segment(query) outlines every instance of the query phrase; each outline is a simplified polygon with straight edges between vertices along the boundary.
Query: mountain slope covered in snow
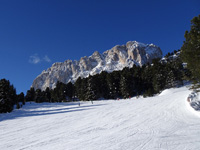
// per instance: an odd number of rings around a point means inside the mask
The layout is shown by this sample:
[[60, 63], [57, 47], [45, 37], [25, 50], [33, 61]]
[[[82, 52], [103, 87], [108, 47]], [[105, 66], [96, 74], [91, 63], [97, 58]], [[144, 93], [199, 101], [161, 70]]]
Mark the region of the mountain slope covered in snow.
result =
[[78, 77], [83, 77], [83, 78], [100, 73], [103, 71], [111, 72], [117, 70], [121, 70], [125, 67], [132, 67], [135, 63], [135, 65], [139, 65], [141, 66], [148, 63], [151, 63], [154, 58], [161, 58], [162, 56], [162, 52], [160, 48], [159, 47], [152, 44], [146, 44], [135, 41], [130, 41], [123, 45], [118, 45], [106, 51], [102, 54], [101, 54], [97, 51], [92, 54], [92, 55], [88, 57], [86, 56], [77, 61], [77, 60], [71, 61], [73, 60], [66, 60], [65, 62], [55, 63], [51, 67], [46, 70], [43, 71], [33, 82], [32, 86], [36, 89], [40, 89], [44, 90], [48, 87], [51, 88], [55, 88], [57, 81], [59, 81], [65, 83], [77, 81]]
[[188, 109], [187, 96], [191, 93], [185, 85], [184, 87], [173, 89], [168, 89], [164, 91], [158, 96], [146, 98], [137, 98], [117, 100], [94, 101], [94, 103], [88, 102], [82, 102], [79, 108], [78, 102], [70, 103], [58, 103], [26, 104], [22, 109], [16, 110], [8, 114], [0, 114], [0, 150], [28, 150], [35, 150], [44, 149], [53, 150], [57, 149], [62, 150], [100, 150], [104, 149], [109, 150], [157, 150], [165, 149], [174, 150], [198, 150], [200, 146], [200, 142], [199, 138], [200, 132], [200, 118]]

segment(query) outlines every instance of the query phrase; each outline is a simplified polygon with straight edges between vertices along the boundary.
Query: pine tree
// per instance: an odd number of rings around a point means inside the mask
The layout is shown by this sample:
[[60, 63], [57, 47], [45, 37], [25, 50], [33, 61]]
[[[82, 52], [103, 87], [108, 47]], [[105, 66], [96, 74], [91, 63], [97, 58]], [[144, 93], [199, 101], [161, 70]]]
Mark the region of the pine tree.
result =
[[183, 61], [187, 63], [187, 68], [191, 71], [192, 75], [192, 77], [191, 79], [195, 85], [194, 88], [196, 88], [200, 87], [200, 14], [198, 17], [194, 17], [191, 21], [191, 27], [190, 31], [186, 31], [185, 34], [185, 40], [181, 49], [182, 51], [181, 55], [183, 59]]
[[82, 81], [81, 77], [79, 77], [74, 84], [74, 96], [79, 98], [80, 100], [81, 94], [81, 85]]
[[176, 87], [177, 83], [176, 82], [175, 74], [173, 69], [171, 69], [169, 70], [168, 71], [166, 79], [165, 83], [166, 82], [165, 88], [167, 88]]
[[18, 96], [18, 102], [20, 102], [24, 105], [25, 105], [25, 101], [24, 94], [22, 91]]
[[182, 61], [178, 58], [172, 61], [167, 62], [165, 65], [166, 75], [165, 88], [177, 87], [178, 86], [183, 84], [182, 77], [183, 79], [183, 70]]
[[99, 97], [107, 99], [109, 98], [109, 93], [107, 81], [107, 75], [108, 73], [104, 71], [102, 72], [101, 73], [98, 78], [99, 82], [99, 86], [98, 84], [99, 87], [98, 93], [99, 91]]
[[32, 86], [29, 91], [28, 89], [25, 99], [27, 101], [35, 101], [35, 90]]
[[51, 96], [51, 100], [50, 100], [52, 103], [57, 102], [58, 99], [55, 89], [52, 89], [50, 92]]
[[95, 78], [91, 76], [90, 75], [87, 81], [87, 90], [85, 98], [87, 100], [96, 100], [97, 99], [96, 92], [97, 92], [96, 87]]
[[80, 89], [81, 95], [80, 100], [87, 100], [86, 98], [87, 88], [88, 83], [87, 85], [88, 80], [87, 82], [88, 78], [83, 78], [81, 84], [81, 88]]
[[47, 87], [44, 93], [45, 101], [47, 102], [51, 102], [51, 96], [50, 89], [51, 88]]
[[41, 89], [37, 89], [35, 92], [35, 102], [37, 103], [41, 103], [42, 101], [42, 94]]
[[167, 72], [165, 68], [165, 65], [162, 64], [158, 61], [160, 60], [154, 60], [153, 63], [153, 69], [152, 67], [153, 71], [153, 88], [156, 94], [157, 93], [158, 93], [165, 88], [166, 81], [166, 77], [167, 73], [165, 72]]
[[108, 89], [108, 98], [113, 99], [117, 98], [117, 84], [119, 84], [115, 82], [114, 78], [112, 73], [108, 73], [106, 78]]
[[87, 85], [87, 80], [89, 79], [85, 78], [81, 79], [80, 76], [75, 83], [75, 96], [80, 100], [86, 100]]
[[74, 85], [70, 82], [68, 83], [67, 84], [65, 90], [65, 92], [66, 96], [70, 99], [68, 100], [72, 100], [72, 98], [74, 94]]
[[11, 99], [14, 105], [15, 103], [16, 105], [17, 99], [17, 97], [16, 90], [13, 85], [10, 85], [9, 88], [9, 96]]
[[10, 84], [9, 80], [3, 79], [1, 79], [0, 82], [0, 113], [4, 113], [11, 112], [13, 109], [14, 104], [16, 104], [17, 100], [16, 90], [15, 89], [13, 85], [10, 85]]
[[120, 85], [120, 90], [123, 97], [124, 98], [128, 98], [133, 95], [133, 84], [134, 84], [132, 79], [133, 79], [129, 71], [125, 70], [124, 70], [121, 76]]
[[120, 89], [120, 85], [121, 75], [121, 71], [116, 71], [112, 72], [114, 80], [114, 84], [115, 88], [114, 86], [115, 92], [115, 98], [118, 98], [122, 96]]
[[54, 88], [53, 92], [53, 96], [52, 94], [54, 100], [58, 102], [61, 102], [66, 100], [66, 84], [63, 83], [58, 81], [56, 85], [56, 88]]
[[[140, 70], [140, 75], [139, 73], [138, 77], [136, 81], [138, 82], [139, 80], [139, 83], [137, 83], [141, 86], [137, 87], [137, 88], [140, 94], [144, 93], [148, 93], [147, 96], [149, 95], [150, 97], [154, 92], [153, 87], [153, 83], [154, 71], [152, 66], [150, 65], [146, 65], [148, 66], [143, 66]], [[150, 93], [151, 92], [153, 93]]]

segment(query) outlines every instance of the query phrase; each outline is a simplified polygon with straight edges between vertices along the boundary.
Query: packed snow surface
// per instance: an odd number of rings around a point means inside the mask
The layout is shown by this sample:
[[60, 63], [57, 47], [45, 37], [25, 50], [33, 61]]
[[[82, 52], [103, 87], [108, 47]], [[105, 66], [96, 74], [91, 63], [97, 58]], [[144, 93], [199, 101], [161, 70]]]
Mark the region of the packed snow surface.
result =
[[9, 114], [0, 114], [0, 150], [162, 150], [199, 150], [200, 144], [200, 117], [194, 114], [188, 107], [187, 101], [186, 99], [190, 92], [187, 87], [183, 87], [175, 89], [169, 89], [157, 96], [148, 98], [135, 98], [124, 100], [114, 100], [94, 101], [94, 103], [88, 102], [81, 102], [80, 108], [78, 102], [70, 103], [55, 103], [51, 104], [47, 103], [37, 104], [34, 103], [30, 104], [27, 103], [21, 110], [15, 110]]

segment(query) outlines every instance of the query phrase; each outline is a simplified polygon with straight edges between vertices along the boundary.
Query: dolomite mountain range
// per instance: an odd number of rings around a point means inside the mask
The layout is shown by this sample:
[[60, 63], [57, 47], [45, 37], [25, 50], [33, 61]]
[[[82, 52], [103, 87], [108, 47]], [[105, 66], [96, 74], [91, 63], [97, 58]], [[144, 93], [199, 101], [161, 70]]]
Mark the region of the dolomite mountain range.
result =
[[157, 46], [153, 44], [146, 44], [135, 41], [130, 41], [123, 45], [117, 45], [101, 54], [97, 51], [96, 51], [90, 56], [81, 57], [80, 60], [67, 60], [63, 62], [58, 62], [54, 63], [51, 67], [46, 70], [45, 70], [38, 76], [36, 78], [33, 82], [32, 87], [36, 88], [34, 89], [39, 89], [44, 90], [48, 87], [51, 89], [56, 87], [57, 80], [64, 83], [75, 82], [79, 77], [84, 78], [90, 76], [88, 75], [93, 75], [101, 73], [102, 71], [113, 72], [111, 71], [121, 70], [125, 67], [131, 67], [135, 64], [141, 66], [148, 63], [151, 63], [153, 59], [162, 57], [162, 53], [161, 49]]

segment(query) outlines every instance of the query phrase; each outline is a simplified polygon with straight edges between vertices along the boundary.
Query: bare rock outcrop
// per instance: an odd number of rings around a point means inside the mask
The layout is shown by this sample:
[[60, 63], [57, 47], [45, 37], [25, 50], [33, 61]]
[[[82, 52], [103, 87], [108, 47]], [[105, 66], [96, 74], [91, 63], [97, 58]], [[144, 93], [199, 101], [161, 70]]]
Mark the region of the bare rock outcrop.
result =
[[36, 89], [40, 88], [38, 89], [44, 90], [48, 87], [51, 88], [55, 88], [57, 81], [63, 82], [64, 83], [73, 82], [77, 80], [79, 76], [80, 77], [84, 78], [89, 76], [90, 75], [94, 75], [102, 72], [103, 71], [111, 72], [117, 70], [121, 70], [125, 67], [131, 67], [135, 64], [141, 66], [148, 63], [151, 63], [153, 59], [162, 57], [162, 52], [160, 48], [159, 47], [152, 44], [146, 44], [140, 43], [136, 41], [130, 41], [123, 45], [119, 45], [115, 46], [109, 50], [105, 51], [102, 55], [97, 51], [95, 51], [92, 55], [88, 57], [86, 56], [77, 61], [77, 60], [71, 61], [73, 60], [67, 60], [64, 62], [54, 63], [51, 67], [46, 70], [45, 70], [34, 80], [32, 86]]

